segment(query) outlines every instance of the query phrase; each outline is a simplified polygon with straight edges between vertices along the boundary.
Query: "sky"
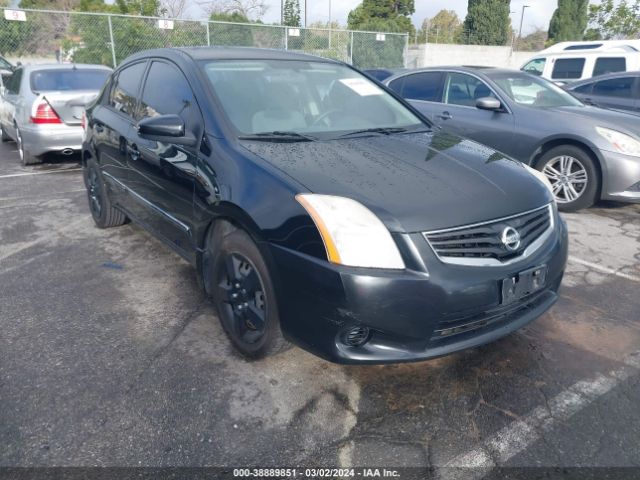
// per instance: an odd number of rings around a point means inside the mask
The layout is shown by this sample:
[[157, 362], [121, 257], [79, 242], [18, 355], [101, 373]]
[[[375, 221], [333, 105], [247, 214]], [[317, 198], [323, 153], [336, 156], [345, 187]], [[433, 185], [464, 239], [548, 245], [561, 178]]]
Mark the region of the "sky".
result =
[[[523, 34], [527, 34], [539, 28], [547, 29], [551, 16], [557, 5], [557, 0], [511, 0], [512, 22], [515, 29], [519, 28], [522, 5], [530, 5], [525, 11], [523, 25]], [[462, 20], [466, 16], [467, 0], [415, 0], [416, 11], [412, 18], [414, 25], [419, 28], [426, 17], [432, 17], [444, 8], [455, 10]], [[343, 25], [346, 25], [348, 12], [360, 4], [362, 0], [331, 0], [331, 18], [338, 21]], [[329, 0], [307, 0], [308, 10], [308, 23], [329, 20]], [[269, 8], [263, 19], [264, 23], [275, 23], [280, 21], [280, 0], [265, 0]], [[300, 0], [302, 8], [305, 0]], [[195, 12], [190, 12], [194, 16]]]

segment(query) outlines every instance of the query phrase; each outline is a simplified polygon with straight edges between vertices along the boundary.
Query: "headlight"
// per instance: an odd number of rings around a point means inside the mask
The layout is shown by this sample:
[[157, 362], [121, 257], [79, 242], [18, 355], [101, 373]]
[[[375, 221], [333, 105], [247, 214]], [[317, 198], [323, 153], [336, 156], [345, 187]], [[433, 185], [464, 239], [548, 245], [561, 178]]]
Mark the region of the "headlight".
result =
[[555, 196], [551, 183], [546, 175], [539, 171], [523, 163], [522, 165], [526, 168], [525, 169], [539, 180], [547, 187], [552, 194], [555, 202]]
[[405, 266], [395, 243], [385, 225], [369, 210], [357, 201], [347, 198], [327, 195], [305, 194], [298, 194], [295, 199], [302, 205], [312, 218], [320, 233], [324, 243], [329, 261], [333, 263], [351, 266], [375, 268], [404, 269]]
[[597, 133], [609, 141], [616, 151], [625, 154], [640, 157], [640, 141], [626, 134], [604, 127], [596, 127]]

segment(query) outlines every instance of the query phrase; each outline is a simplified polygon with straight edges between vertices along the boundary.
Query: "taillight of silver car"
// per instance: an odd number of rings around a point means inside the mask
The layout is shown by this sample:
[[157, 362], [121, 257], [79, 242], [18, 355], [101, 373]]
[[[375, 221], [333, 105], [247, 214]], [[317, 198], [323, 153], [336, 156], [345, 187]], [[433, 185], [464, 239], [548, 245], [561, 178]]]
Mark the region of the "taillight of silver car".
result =
[[43, 99], [36, 100], [32, 108], [32, 114], [31, 112], [30, 122], [36, 124], [58, 124], [62, 123], [61, 119], [55, 111], [47, 101], [43, 97]]

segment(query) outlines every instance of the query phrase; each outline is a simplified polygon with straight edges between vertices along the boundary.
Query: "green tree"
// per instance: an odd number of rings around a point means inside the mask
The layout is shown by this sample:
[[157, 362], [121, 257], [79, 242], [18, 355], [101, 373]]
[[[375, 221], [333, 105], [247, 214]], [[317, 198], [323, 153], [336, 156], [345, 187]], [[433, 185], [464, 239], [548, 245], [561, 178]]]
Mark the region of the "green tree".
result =
[[455, 11], [443, 9], [432, 18], [427, 18], [423, 21], [422, 26], [418, 34], [418, 39], [419, 43], [455, 43], [455, 39], [459, 36], [459, 32], [463, 24]]
[[[235, 25], [228, 23], [218, 23], [210, 25], [211, 45], [238, 46], [253, 46], [253, 27], [246, 25]], [[251, 23], [248, 17], [238, 11], [234, 11], [229, 13], [221, 12], [215, 12], [210, 15], [210, 20], [221, 22], [227, 22], [247, 24]]]
[[283, 15], [284, 25], [292, 27], [301, 27], [301, 22], [300, 5], [299, 0], [285, 0], [283, 11]]
[[460, 40], [461, 43], [484, 45], [505, 45], [511, 40], [510, 0], [468, 0], [468, 12], [463, 25], [464, 34]]
[[[348, 14], [348, 28], [352, 30], [361, 30], [371, 32], [391, 32], [415, 34], [415, 30], [410, 17], [415, 11], [414, 0], [362, 0], [364, 1]], [[354, 65], [362, 68], [373, 67], [394, 67], [403, 66], [404, 60], [403, 56], [406, 37], [399, 35], [388, 35], [383, 38], [371, 33], [356, 33], [353, 38], [353, 49], [351, 53]]]
[[[533, 32], [517, 40], [516, 44], [514, 48], [519, 51], [538, 51], [544, 49], [548, 36], [547, 32], [541, 29], [538, 29]], [[517, 35], [517, 31], [515, 34]]]
[[552, 44], [564, 41], [578, 41], [583, 40], [588, 21], [588, 6], [589, 0], [558, 0], [558, 6], [553, 15], [550, 22], [548, 36], [549, 37], [548, 44]]
[[590, 4], [588, 17], [589, 27], [585, 35], [585, 39], [630, 39], [640, 37], [640, 0], [630, 2], [626, 0], [622, 0], [616, 5], [613, 0], [604, 0], [599, 4]]

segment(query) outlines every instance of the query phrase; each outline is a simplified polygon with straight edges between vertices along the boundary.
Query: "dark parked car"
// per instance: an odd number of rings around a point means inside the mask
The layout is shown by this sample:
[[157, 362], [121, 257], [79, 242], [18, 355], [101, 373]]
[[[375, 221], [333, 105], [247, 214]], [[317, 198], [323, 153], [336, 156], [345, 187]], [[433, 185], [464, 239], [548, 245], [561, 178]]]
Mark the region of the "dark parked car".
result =
[[633, 113], [640, 114], [640, 72], [620, 72], [601, 76], [582, 81], [575, 82], [562, 87], [567, 90], [586, 104], [606, 108], [628, 111]]
[[551, 82], [524, 72], [482, 67], [445, 67], [425, 69], [390, 78], [384, 82], [408, 100], [411, 104], [444, 130], [483, 143], [542, 171], [552, 183], [555, 197], [561, 209], [568, 211], [589, 207], [599, 198], [630, 202], [640, 202], [640, 118], [633, 115], [587, 106]]
[[194, 264], [201, 283], [217, 307], [221, 323], [234, 345], [247, 356], [259, 357], [281, 350], [287, 339], [331, 361], [347, 363], [376, 363], [427, 359], [489, 342], [511, 332], [540, 316], [556, 301], [567, 257], [567, 232], [543, 175], [475, 142], [432, 130], [431, 125], [407, 104], [359, 72], [342, 63], [289, 52], [236, 48], [157, 49], [133, 55], [118, 67], [95, 102], [88, 107], [83, 163], [91, 213], [98, 228], [121, 225], [130, 217]]
[[398, 74], [402, 72], [407, 71], [407, 69], [401, 68], [396, 69], [378, 68], [374, 68], [370, 69], [366, 69], [362, 71], [372, 78], [380, 82], [381, 82], [390, 77]]

